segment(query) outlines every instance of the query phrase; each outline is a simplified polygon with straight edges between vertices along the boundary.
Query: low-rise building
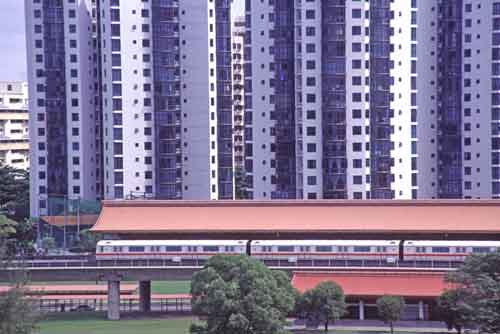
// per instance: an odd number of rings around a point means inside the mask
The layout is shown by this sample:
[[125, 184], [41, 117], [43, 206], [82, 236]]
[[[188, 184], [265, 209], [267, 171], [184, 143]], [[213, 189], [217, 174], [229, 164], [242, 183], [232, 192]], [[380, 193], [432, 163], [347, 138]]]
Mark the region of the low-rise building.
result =
[[0, 163], [21, 169], [28, 169], [29, 165], [29, 148], [28, 125], [28, 104], [27, 83], [23, 82], [0, 82]]

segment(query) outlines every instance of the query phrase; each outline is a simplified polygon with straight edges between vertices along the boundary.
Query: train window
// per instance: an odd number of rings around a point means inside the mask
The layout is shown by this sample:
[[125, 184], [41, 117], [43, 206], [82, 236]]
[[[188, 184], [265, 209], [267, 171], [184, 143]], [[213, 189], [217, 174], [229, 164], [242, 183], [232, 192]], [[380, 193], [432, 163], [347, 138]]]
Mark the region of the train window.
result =
[[426, 253], [426, 248], [424, 247], [416, 247], [416, 253]]
[[196, 252], [197, 250], [197, 246], [188, 246], [188, 252]]
[[278, 252], [293, 252], [294, 250], [294, 246], [278, 246]]
[[203, 246], [203, 251], [206, 252], [217, 252], [219, 251], [219, 247], [217, 246]]
[[167, 252], [182, 252], [182, 247], [180, 246], [165, 246], [166, 253]]
[[466, 247], [456, 247], [455, 250], [456, 253], [466, 253]]
[[116, 252], [122, 252], [122, 247], [120, 246], [115, 246], [114, 248], [113, 246], [113, 251]]
[[368, 246], [354, 246], [354, 252], [370, 252], [370, 247]]
[[300, 252], [309, 252], [310, 250], [310, 246], [300, 246]]
[[473, 253], [489, 253], [490, 251], [491, 250], [487, 247], [473, 247], [472, 249]]
[[129, 252], [144, 252], [145, 248], [144, 246], [129, 246]]
[[379, 253], [383, 253], [387, 252], [387, 248], [384, 246], [377, 246], [377, 252]]
[[99, 253], [102, 253], [104, 248], [105, 247], [99, 246], [98, 246], [96, 251]]
[[151, 246], [150, 249], [151, 252], [160, 252], [161, 250], [161, 246]]
[[225, 252], [233, 252], [235, 251], [235, 247], [233, 246], [225, 246]]
[[448, 247], [432, 247], [432, 253], [450, 253], [450, 248]]
[[262, 246], [262, 251], [265, 252], [272, 252], [272, 246]]
[[332, 252], [332, 246], [316, 246], [316, 251], [319, 252]]
[[349, 250], [348, 246], [339, 246], [338, 248], [338, 252], [349, 252]]

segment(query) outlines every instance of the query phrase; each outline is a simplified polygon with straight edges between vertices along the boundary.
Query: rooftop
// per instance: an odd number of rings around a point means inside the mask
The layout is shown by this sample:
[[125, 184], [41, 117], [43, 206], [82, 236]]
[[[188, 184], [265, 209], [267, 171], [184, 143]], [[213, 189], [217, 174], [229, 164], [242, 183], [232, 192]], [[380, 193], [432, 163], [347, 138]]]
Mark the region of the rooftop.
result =
[[381, 272], [374, 271], [370, 272], [295, 272], [292, 281], [293, 286], [301, 292], [308, 290], [325, 281], [334, 281], [342, 287], [346, 296], [353, 297], [379, 297], [385, 295], [396, 295], [408, 298], [436, 298], [444, 291], [453, 287], [452, 285], [444, 281], [445, 273], [439, 272]]
[[96, 232], [118, 234], [123, 238], [136, 239], [248, 239], [256, 240], [269, 239], [348, 239], [391, 240], [395, 239], [414, 240], [500, 240], [500, 201], [488, 200], [404, 201], [380, 201], [376, 200], [362, 201], [333, 201], [327, 200], [305, 201], [150, 201], [104, 201], [101, 213], [92, 231]]

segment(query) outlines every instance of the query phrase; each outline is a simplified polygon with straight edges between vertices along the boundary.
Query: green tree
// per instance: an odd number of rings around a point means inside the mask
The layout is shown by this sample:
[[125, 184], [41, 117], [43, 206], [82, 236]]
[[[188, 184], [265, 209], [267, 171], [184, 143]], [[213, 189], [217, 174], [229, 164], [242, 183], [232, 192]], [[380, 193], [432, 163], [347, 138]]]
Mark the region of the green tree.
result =
[[247, 197], [246, 193], [247, 191], [246, 174], [244, 170], [240, 167], [236, 168], [235, 169], [235, 198], [238, 199], [246, 199]]
[[29, 216], [29, 175], [27, 171], [13, 168], [5, 165], [0, 165], [0, 211], [4, 211], [8, 217], [18, 222], [24, 222]]
[[16, 229], [17, 223], [14, 221], [10, 219], [5, 215], [0, 214], [0, 238], [1, 238], [5, 241], [11, 237], [12, 235], [16, 233]]
[[[24, 273], [21, 275], [13, 275], [10, 283], [11, 289], [5, 293], [0, 295], [0, 333], [5, 334], [30, 334], [35, 329], [40, 318], [40, 314], [35, 308], [34, 302], [25, 295], [25, 287], [27, 282]], [[0, 216], [0, 270], [5, 270], [11, 264], [10, 259], [9, 252], [7, 251], [9, 238], [15, 233], [15, 225], [4, 216]]]
[[305, 292], [298, 300], [296, 310], [299, 316], [310, 320], [322, 322], [324, 323], [324, 330], [327, 334], [329, 325], [340, 319], [346, 312], [347, 306], [345, 302], [345, 296], [342, 288], [336, 283], [332, 281], [326, 281], [319, 284], [315, 287]]
[[376, 302], [379, 316], [384, 322], [389, 324], [390, 328], [391, 334], [394, 333], [394, 322], [399, 321], [401, 318], [402, 313], [405, 307], [405, 303], [403, 298], [398, 296], [392, 296], [386, 295], [378, 298]]
[[471, 320], [478, 325], [481, 333], [500, 333], [500, 251], [492, 253], [480, 254], [475, 254], [467, 257], [463, 265], [455, 272], [451, 273], [448, 277], [448, 281], [457, 285], [463, 296], [465, 306], [472, 310]]
[[46, 254], [49, 250], [52, 250], [56, 248], [56, 243], [54, 238], [52, 237], [46, 237], [42, 239], [42, 248]]
[[193, 313], [204, 318], [206, 322], [191, 327], [191, 333], [208, 334], [233, 334], [237, 333], [254, 334], [280, 334], [285, 333], [286, 316], [294, 309], [296, 294], [286, 273], [271, 270], [258, 260], [245, 256], [225, 256], [219, 255], [211, 258], [203, 268], [194, 275], [191, 283], [192, 305]]
[[79, 232], [79, 239], [76, 243], [76, 247], [81, 251], [86, 252], [93, 252], [96, 250], [97, 242], [101, 239], [99, 235], [93, 233], [88, 229], [86, 229]]
[[10, 243], [9, 247], [10, 251], [21, 252], [25, 253], [32, 249], [32, 245], [35, 238], [35, 231], [33, 223], [29, 218], [29, 174], [26, 170], [17, 169], [4, 165], [0, 165], [0, 212], [13, 221], [17, 222], [16, 234], [13, 238], [17, 241], [14, 243]]
[[461, 289], [452, 289], [444, 292], [437, 300], [437, 307], [436, 309], [438, 317], [445, 322], [449, 330], [455, 329], [460, 334], [461, 334], [463, 328], [470, 322], [473, 312], [473, 311], [466, 301], [466, 297]]

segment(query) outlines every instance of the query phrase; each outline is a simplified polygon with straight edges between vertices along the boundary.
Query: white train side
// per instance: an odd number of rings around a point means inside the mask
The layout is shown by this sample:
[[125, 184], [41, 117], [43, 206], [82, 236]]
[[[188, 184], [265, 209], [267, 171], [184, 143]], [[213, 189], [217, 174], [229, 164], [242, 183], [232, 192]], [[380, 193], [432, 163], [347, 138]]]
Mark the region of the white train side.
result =
[[[268, 241], [258, 240], [251, 242], [251, 253], [253, 257], [266, 261], [286, 261], [290, 262], [331, 260], [338, 261], [374, 261], [392, 263], [396, 263], [399, 255], [399, 241], [372, 241], [326, 240], [305, 241], [301, 240], [277, 241]], [[138, 240], [129, 241], [125, 240], [103, 240], [98, 243], [96, 253], [96, 260], [148, 260], [153, 259], [180, 262], [184, 260], [205, 260], [216, 254], [246, 254], [247, 240], [186, 240], [182, 241]], [[407, 241], [404, 245], [405, 261], [437, 261], [462, 262], [468, 254], [473, 254], [494, 252], [500, 249], [500, 242], [471, 241], [467, 242], [445, 241]]]

